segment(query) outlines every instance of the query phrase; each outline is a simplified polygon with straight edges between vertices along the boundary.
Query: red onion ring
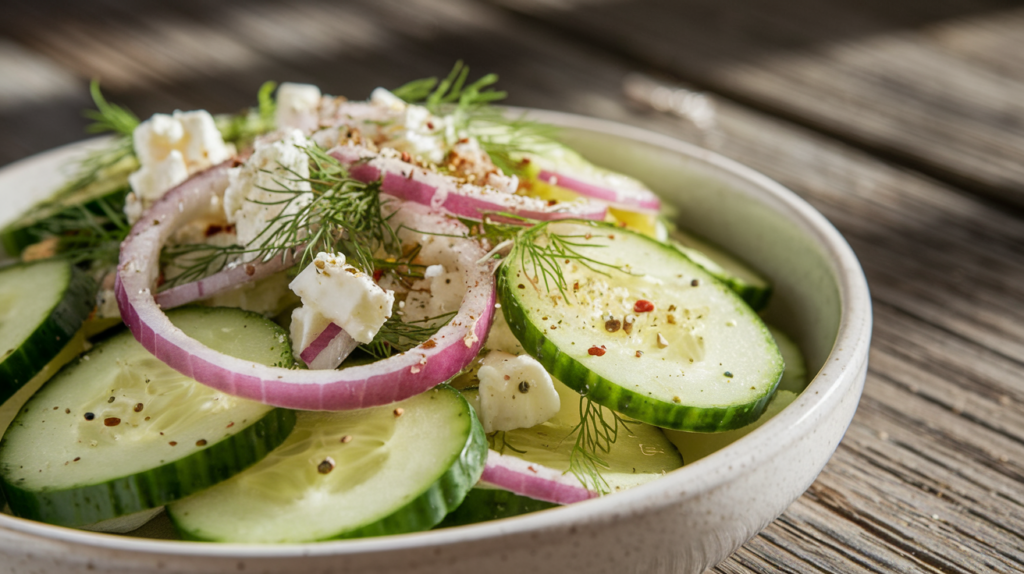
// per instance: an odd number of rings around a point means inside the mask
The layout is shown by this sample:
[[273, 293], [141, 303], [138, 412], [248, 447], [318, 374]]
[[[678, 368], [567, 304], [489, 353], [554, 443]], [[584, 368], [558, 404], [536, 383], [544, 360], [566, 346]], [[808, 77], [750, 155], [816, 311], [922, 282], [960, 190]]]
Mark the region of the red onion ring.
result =
[[569, 504], [599, 496], [598, 493], [589, 490], [574, 477], [544, 466], [490, 450], [481, 479], [481, 481], [520, 495], [557, 504]]
[[338, 325], [332, 322], [300, 353], [300, 357], [310, 369], [336, 369], [344, 360], [359, 345], [353, 338]]
[[402, 199], [429, 206], [463, 218], [480, 219], [487, 213], [503, 212], [541, 221], [570, 218], [579, 219], [604, 220], [608, 212], [605, 204], [582, 201], [549, 205], [546, 201], [536, 198], [518, 195], [483, 186], [459, 182], [453, 177], [431, 171], [394, 157], [388, 157], [374, 153], [365, 148], [349, 145], [335, 147], [328, 152], [343, 164], [350, 166], [350, 173], [353, 178], [366, 182], [382, 179], [381, 191]]
[[[293, 370], [256, 364], [219, 353], [189, 337], [171, 323], [154, 299], [153, 290], [159, 271], [159, 255], [163, 246], [177, 227], [206, 209], [213, 194], [222, 192], [228, 184], [226, 163], [198, 174], [170, 191], [150, 209], [146, 217], [138, 222], [122, 245], [115, 286], [116, 296], [122, 317], [137, 340], [156, 357], [188, 377], [226, 393], [276, 406], [309, 410], [346, 410], [380, 405], [404, 399], [430, 389], [461, 371], [477, 354], [491, 325], [496, 297], [495, 282], [490, 270], [475, 263], [486, 254], [474, 240], [452, 238], [466, 289], [462, 304], [455, 317], [427, 342], [407, 352], [370, 364], [335, 370]], [[439, 229], [446, 233], [465, 233], [465, 227], [455, 221], [407, 203], [398, 209], [393, 220], [412, 219], [415, 223], [408, 226], [426, 231]]]
[[573, 191], [581, 195], [603, 201], [625, 209], [639, 209], [656, 212], [660, 209], [661, 205], [660, 199], [650, 190], [638, 182], [622, 177], [622, 182], [604, 181], [598, 183], [587, 181], [580, 176], [569, 175], [563, 172], [541, 169], [537, 175], [537, 179], [546, 183]]
[[247, 263], [241, 263], [199, 280], [185, 284], [179, 285], [158, 293], [155, 297], [157, 304], [164, 309], [170, 309], [213, 296], [247, 283], [257, 281], [294, 265], [294, 261], [290, 256], [282, 255], [274, 257], [267, 261], [255, 261]]

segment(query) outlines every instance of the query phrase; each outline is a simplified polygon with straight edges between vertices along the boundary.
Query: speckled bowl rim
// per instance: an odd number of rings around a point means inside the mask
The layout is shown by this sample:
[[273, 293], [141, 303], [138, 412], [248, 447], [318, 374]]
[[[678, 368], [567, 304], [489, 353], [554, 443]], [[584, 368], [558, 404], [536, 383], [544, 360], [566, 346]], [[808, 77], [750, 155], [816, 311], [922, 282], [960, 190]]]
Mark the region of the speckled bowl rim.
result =
[[[658, 147], [698, 160], [727, 177], [739, 179], [757, 188], [756, 199], [792, 223], [798, 224], [805, 235], [815, 241], [832, 266], [831, 270], [838, 287], [841, 310], [837, 338], [823, 368], [796, 401], [758, 429], [720, 451], [666, 475], [660, 479], [628, 491], [551, 510], [486, 523], [434, 531], [362, 539], [277, 545], [216, 544], [131, 538], [63, 528], [0, 514], [0, 528], [71, 544], [110, 550], [203, 558], [281, 559], [322, 556], [346, 556], [400, 550], [412, 550], [489, 540], [532, 531], [567, 528], [580, 523], [598, 525], [679, 503], [679, 497], [691, 498], [735, 480], [750, 467], [755, 467], [779, 454], [790, 441], [780, 440], [780, 436], [797, 437], [810, 433], [830, 404], [853, 384], [867, 359], [871, 328], [871, 306], [867, 283], [857, 258], [844, 238], [824, 216], [787, 188], [755, 170], [703, 148], [655, 132], [610, 121], [557, 112], [528, 110], [531, 116], [554, 125], [600, 133]], [[26, 169], [49, 154], [65, 154], [80, 142], [4, 167]]]

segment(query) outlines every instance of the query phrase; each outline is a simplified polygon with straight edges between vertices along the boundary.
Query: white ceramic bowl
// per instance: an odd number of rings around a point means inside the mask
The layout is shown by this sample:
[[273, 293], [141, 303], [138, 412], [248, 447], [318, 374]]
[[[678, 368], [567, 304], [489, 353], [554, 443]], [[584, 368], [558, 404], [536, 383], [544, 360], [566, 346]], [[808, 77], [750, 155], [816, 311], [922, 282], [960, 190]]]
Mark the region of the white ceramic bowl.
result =
[[[535, 112], [537, 118], [563, 127], [568, 142], [599, 164], [639, 177], [679, 209], [682, 224], [752, 262], [773, 280], [776, 289], [766, 319], [793, 336], [804, 351], [813, 380], [796, 401], [762, 427], [716, 453], [633, 490], [561, 508], [484, 524], [408, 535], [299, 545], [261, 546], [168, 542], [103, 535], [61, 528], [0, 515], [0, 572], [233, 572], [520, 573], [524, 572], [699, 573], [719, 562], [772, 521], [811, 484], [837, 446], [853, 416], [865, 381], [871, 326], [871, 307], [865, 277], [849, 245], [824, 217], [787, 189], [742, 165], [675, 139], [627, 126], [565, 114]], [[4, 201], [6, 218], [54, 185], [56, 169], [76, 149], [75, 145], [26, 160], [0, 171], [0, 201]]]

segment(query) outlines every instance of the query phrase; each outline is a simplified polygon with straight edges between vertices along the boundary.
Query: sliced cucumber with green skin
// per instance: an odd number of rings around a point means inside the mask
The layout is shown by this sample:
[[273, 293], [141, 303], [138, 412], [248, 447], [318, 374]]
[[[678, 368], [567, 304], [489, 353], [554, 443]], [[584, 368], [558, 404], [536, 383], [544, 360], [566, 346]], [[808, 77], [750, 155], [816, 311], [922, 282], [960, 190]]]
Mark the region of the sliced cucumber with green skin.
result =
[[476, 487], [469, 492], [460, 506], [452, 511], [436, 528], [445, 528], [465, 525], [511, 517], [557, 507], [559, 505], [526, 497], [501, 489]]
[[757, 429], [794, 401], [798, 395], [792, 391], [779, 390], [774, 396], [758, 420], [742, 428], [720, 433], [697, 433], [680, 431], [666, 430], [665, 434], [676, 447], [685, 459], [687, 464], [691, 464], [729, 445]]
[[[100, 343], [52, 378], [21, 410], [0, 442], [0, 484], [15, 515], [65, 526], [88, 525], [164, 505], [222, 481], [258, 462], [286, 438], [294, 425], [295, 413], [227, 395], [196, 383], [154, 358], [125, 330]], [[280, 327], [258, 315], [235, 309], [185, 308], [167, 314], [173, 323], [192, 337], [226, 354], [267, 365], [291, 362], [288, 336]]]
[[[583, 477], [584, 485], [593, 490], [606, 488], [610, 493], [634, 487], [651, 481], [683, 465], [683, 458], [659, 428], [639, 422], [628, 422], [619, 425], [617, 434], [608, 451], [595, 452], [608, 466], [599, 470], [603, 484], [595, 485], [590, 477]], [[529, 428], [505, 431], [500, 438], [494, 438], [495, 446], [502, 454], [516, 457], [563, 473], [570, 471], [570, 459], [576, 440], [576, 430], [580, 422], [584, 399], [575, 391], [558, 381], [553, 381], [560, 400], [559, 412], [546, 422]], [[479, 391], [476, 387], [461, 391], [471, 404], [477, 404]], [[607, 424], [614, 428], [615, 423], [612, 413], [594, 404]]]
[[809, 382], [805, 358], [801, 350], [792, 339], [780, 330], [772, 326], [768, 326], [778, 346], [785, 363], [785, 369], [780, 381], [778, 391], [786, 390], [795, 393], [803, 392]]
[[773, 291], [769, 281], [750, 267], [726, 252], [706, 242], [678, 230], [673, 230], [671, 244], [703, 269], [733, 290], [756, 311], [761, 311], [767, 304]]
[[124, 198], [129, 190], [128, 175], [139, 167], [134, 157], [126, 157], [116, 164], [107, 169], [101, 178], [76, 190], [68, 192], [58, 192], [58, 197], [45, 200], [32, 208], [26, 213], [0, 231], [0, 242], [8, 255], [16, 257], [27, 247], [42, 240], [50, 233], [47, 228], [46, 221], [70, 209], [78, 210], [82, 208], [101, 218], [106, 217], [105, 209], [123, 210]]
[[255, 543], [287, 543], [396, 534], [431, 529], [460, 504], [482, 473], [487, 454], [487, 442], [481, 425], [467, 402], [453, 387], [442, 386], [392, 405], [342, 412], [301, 412], [293, 435], [263, 462], [223, 484], [169, 506], [168, 512], [183, 538], [195, 540]]
[[602, 263], [585, 265], [572, 258], [555, 260], [567, 284], [566, 302], [557, 290], [547, 291], [543, 278], [535, 279], [529, 257], [510, 256], [499, 271], [499, 294], [509, 327], [520, 342], [553, 376], [599, 404], [654, 426], [711, 433], [741, 427], [757, 419], [775, 390], [783, 369], [782, 356], [763, 322], [738, 295], [673, 248], [631, 231], [578, 223], [551, 223], [547, 233], [572, 237], [579, 255]]
[[91, 278], [63, 259], [52, 259], [31, 263], [14, 265], [0, 270], [0, 369], [0, 404], [8, 400], [56, 356], [74, 336], [94, 307], [95, 285]]

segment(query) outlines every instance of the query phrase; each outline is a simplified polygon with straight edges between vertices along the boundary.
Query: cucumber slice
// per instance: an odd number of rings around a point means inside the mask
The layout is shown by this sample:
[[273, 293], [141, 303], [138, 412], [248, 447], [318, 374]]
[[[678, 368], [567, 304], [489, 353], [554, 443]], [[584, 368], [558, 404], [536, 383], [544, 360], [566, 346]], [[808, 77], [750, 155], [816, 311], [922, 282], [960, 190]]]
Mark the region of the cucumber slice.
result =
[[98, 179], [75, 190], [66, 190], [58, 191], [56, 196], [39, 203], [18, 219], [0, 230], [0, 243], [8, 255], [16, 257], [27, 247], [43, 239], [50, 234], [46, 221], [69, 209], [77, 209], [82, 208], [99, 217], [106, 217], [106, 209], [123, 210], [124, 198], [129, 190], [128, 179], [129, 174], [138, 168], [138, 161], [132, 156], [128, 156], [105, 170]]
[[760, 311], [767, 305], [773, 288], [768, 280], [732, 255], [706, 242], [678, 230], [673, 230], [671, 244], [703, 269], [733, 290], [756, 311]]
[[94, 306], [95, 284], [89, 277], [65, 260], [53, 259], [33, 263], [13, 265], [0, 270], [0, 354], [0, 404], [4, 403], [60, 353], [80, 328]]
[[[596, 453], [608, 466], [599, 470], [604, 483], [595, 485], [590, 478], [582, 482], [589, 488], [615, 492], [649, 482], [683, 465], [683, 459], [659, 428], [639, 422], [627, 422], [625, 428], [620, 424], [618, 433], [608, 452], [600, 451]], [[570, 472], [570, 459], [575, 443], [582, 412], [585, 408], [581, 395], [558, 381], [554, 381], [560, 400], [559, 412], [546, 422], [530, 428], [505, 431], [502, 437], [492, 439], [502, 454], [509, 455], [562, 472]], [[593, 405], [607, 424], [614, 427], [613, 415], [601, 406]], [[479, 389], [471, 388], [461, 391], [470, 403], [476, 405]]]
[[185, 539], [255, 543], [287, 543], [404, 533], [432, 528], [460, 503], [482, 474], [487, 452], [485, 434], [466, 400], [453, 388], [443, 385], [399, 403], [361, 410], [327, 413], [301, 412], [293, 435], [263, 462], [223, 484], [169, 506], [169, 515]]
[[774, 396], [758, 420], [751, 424], [739, 429], [718, 433], [696, 433], [680, 431], [665, 430], [665, 434], [682, 455], [688, 465], [717, 451], [740, 439], [758, 428], [795, 400], [798, 395], [793, 392], [785, 390], [779, 390]]
[[[514, 336], [553, 376], [594, 401], [630, 417], [660, 427], [711, 433], [741, 427], [757, 419], [773, 394], [783, 370], [783, 360], [775, 343], [761, 319], [732, 291], [675, 249], [636, 233], [607, 227], [574, 223], [554, 223], [538, 241], [557, 233], [573, 242], [576, 254], [603, 263], [584, 265], [573, 258], [546, 260], [557, 266], [568, 286], [566, 302], [557, 290], [547, 291], [543, 278], [536, 279], [530, 257], [510, 256], [499, 270], [499, 289], [503, 311]], [[640, 301], [654, 304], [649, 312]]]
[[556, 507], [559, 505], [515, 494], [505, 490], [493, 488], [483, 488], [479, 486], [472, 489], [467, 495], [460, 506], [450, 513], [436, 528], [444, 528], [452, 527], [511, 517]]
[[[224, 394], [194, 382], [153, 357], [125, 330], [101, 343], [59, 373], [28, 401], [0, 442], [0, 484], [15, 515], [65, 526], [87, 525], [157, 507], [220, 482], [259, 461], [286, 438], [294, 424], [295, 413]], [[291, 361], [287, 334], [279, 327], [257, 315], [234, 309], [188, 308], [168, 313], [172, 322], [192, 337], [221, 352], [263, 364], [281, 364]]]
[[778, 346], [785, 363], [785, 368], [778, 387], [779, 391], [786, 390], [795, 393], [800, 393], [805, 389], [809, 382], [805, 359], [800, 349], [792, 339], [778, 329], [772, 326], [768, 327]]

